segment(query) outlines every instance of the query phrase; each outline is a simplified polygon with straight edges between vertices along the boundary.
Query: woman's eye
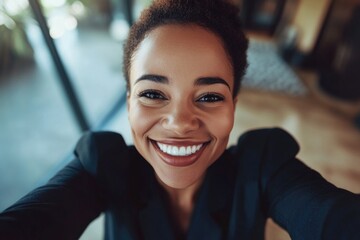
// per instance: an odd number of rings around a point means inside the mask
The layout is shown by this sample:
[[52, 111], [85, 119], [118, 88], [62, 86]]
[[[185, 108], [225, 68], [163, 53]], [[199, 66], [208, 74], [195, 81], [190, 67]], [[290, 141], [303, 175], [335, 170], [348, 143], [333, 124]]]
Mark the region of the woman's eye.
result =
[[206, 94], [200, 97], [197, 101], [198, 102], [206, 102], [210, 103], [222, 101], [224, 100], [224, 97], [220, 95], [216, 94], [208, 93], [210, 94]]
[[158, 91], [154, 90], [145, 90], [147, 91], [143, 91], [138, 94], [139, 97], [144, 97], [148, 99], [155, 100], [159, 100], [166, 99], [162, 93]]

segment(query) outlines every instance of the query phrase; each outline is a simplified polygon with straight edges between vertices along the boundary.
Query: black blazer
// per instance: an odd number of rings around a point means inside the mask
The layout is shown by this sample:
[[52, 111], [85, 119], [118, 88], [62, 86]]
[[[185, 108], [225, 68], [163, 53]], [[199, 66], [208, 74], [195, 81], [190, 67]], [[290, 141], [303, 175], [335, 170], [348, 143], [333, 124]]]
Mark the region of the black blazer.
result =
[[62, 170], [45, 185], [34, 190], [5, 211], [0, 216], [0, 239], [77, 239], [91, 221], [102, 212], [106, 212], [105, 239], [187, 239], [191, 240], [206, 239], [263, 239], [265, 219], [271, 217], [288, 231], [293, 239], [306, 240], [327, 239], [359, 239], [360, 225], [360, 203], [359, 196], [337, 188], [327, 182], [317, 173], [295, 158], [298, 151], [298, 144], [285, 131], [278, 129], [262, 129], [248, 132], [240, 137], [237, 145], [228, 149], [208, 170], [203, 184], [200, 189], [188, 232], [185, 237], [179, 233], [169, 213], [162, 189], [156, 181], [153, 169], [139, 154], [133, 146], [128, 147], [120, 135], [109, 132], [88, 133], [83, 136], [77, 145], [75, 152], [75, 159]]

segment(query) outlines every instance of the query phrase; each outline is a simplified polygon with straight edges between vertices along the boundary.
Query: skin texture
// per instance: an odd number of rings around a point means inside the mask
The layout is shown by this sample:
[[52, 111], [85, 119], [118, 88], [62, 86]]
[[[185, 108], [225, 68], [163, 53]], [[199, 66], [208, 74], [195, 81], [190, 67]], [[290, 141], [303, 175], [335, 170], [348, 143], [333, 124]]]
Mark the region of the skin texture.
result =
[[[151, 31], [139, 46], [133, 57], [130, 73], [130, 88], [128, 94], [128, 106], [129, 120], [135, 147], [154, 169], [160, 183], [169, 194], [170, 201], [176, 212], [186, 219], [191, 213], [196, 192], [202, 181], [207, 168], [222, 154], [227, 145], [230, 132], [233, 126], [234, 118], [234, 110], [236, 99], [232, 97], [233, 87], [233, 71], [227, 55], [219, 38], [214, 34], [201, 27], [193, 25], [175, 25], [171, 24], [158, 27]], [[176, 157], [163, 153], [157, 146], [156, 142], [178, 146], [189, 146], [203, 144], [202, 148], [195, 154], [184, 157]], [[181, 224], [185, 229], [188, 222], [180, 220]]]

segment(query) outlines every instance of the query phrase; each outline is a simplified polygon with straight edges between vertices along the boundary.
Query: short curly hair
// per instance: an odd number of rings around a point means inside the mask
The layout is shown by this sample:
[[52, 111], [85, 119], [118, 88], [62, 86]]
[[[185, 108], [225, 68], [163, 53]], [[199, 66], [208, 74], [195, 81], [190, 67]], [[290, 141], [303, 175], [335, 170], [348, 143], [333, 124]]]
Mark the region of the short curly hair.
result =
[[239, 10], [236, 6], [225, 0], [155, 0], [148, 8], [143, 11], [138, 21], [131, 27], [129, 36], [124, 46], [123, 68], [128, 92], [130, 88], [130, 82], [129, 75], [133, 56], [142, 41], [151, 31], [157, 27], [168, 24], [193, 24], [201, 26], [217, 35], [222, 40], [224, 48], [228, 54], [233, 70], [234, 84], [233, 97], [237, 95], [240, 87], [240, 83], [247, 66], [247, 59], [246, 52], [248, 45], [248, 41], [243, 31], [239, 15]]

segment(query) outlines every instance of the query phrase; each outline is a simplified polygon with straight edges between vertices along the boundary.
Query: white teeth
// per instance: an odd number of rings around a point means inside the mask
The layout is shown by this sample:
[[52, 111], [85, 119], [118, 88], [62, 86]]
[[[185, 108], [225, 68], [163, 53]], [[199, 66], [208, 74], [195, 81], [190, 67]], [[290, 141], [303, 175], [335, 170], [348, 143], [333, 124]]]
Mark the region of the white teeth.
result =
[[187, 146], [186, 151], [186, 155], [190, 155], [192, 153], [191, 148], [192, 150], [191, 146]]
[[157, 142], [157, 144], [161, 151], [170, 155], [175, 156], [187, 156], [193, 154], [198, 151], [200, 150], [203, 145], [203, 144], [188, 146], [181, 146], [181, 147], [169, 145]]
[[172, 148], [171, 146], [171, 153], [169, 154], [174, 155], [176, 156], [179, 155], [179, 153], [178, 155], [179, 151], [178, 147], [173, 146]]
[[180, 147], [179, 151], [179, 155], [182, 156], [186, 155], [186, 151], [185, 147], [181, 146], [183, 147]]
[[196, 146], [194, 146], [196, 145], [192, 146], [191, 152], [194, 153], [196, 152]]

